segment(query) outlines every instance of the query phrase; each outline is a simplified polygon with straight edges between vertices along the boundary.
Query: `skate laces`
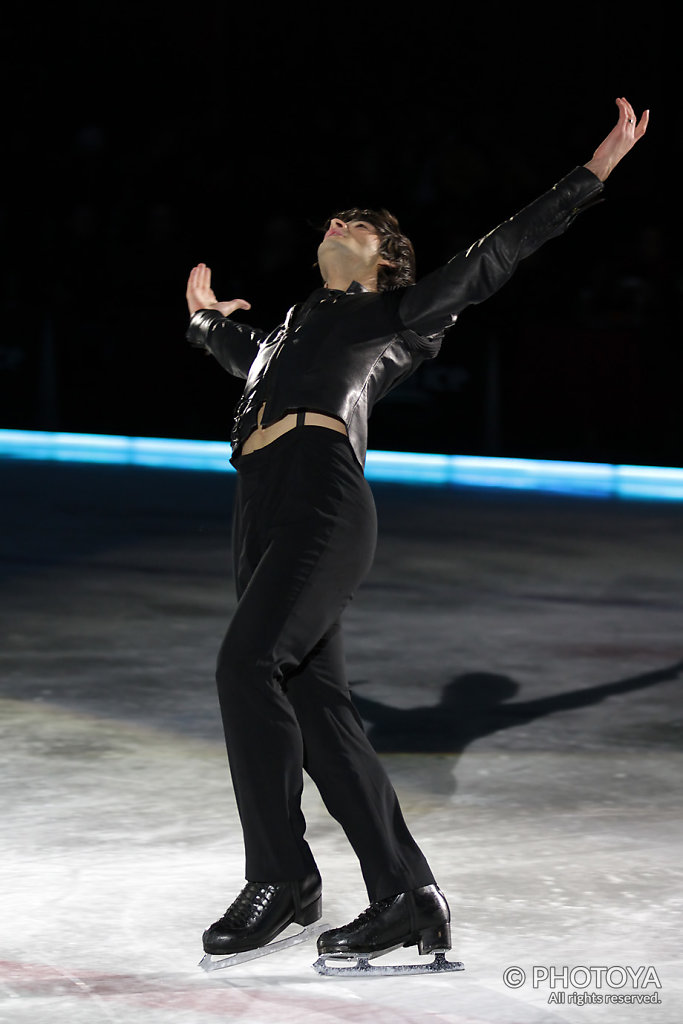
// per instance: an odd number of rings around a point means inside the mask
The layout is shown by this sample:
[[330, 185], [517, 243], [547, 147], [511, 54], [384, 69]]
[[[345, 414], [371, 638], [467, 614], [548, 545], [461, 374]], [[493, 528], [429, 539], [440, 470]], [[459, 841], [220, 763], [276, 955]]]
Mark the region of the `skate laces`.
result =
[[394, 897], [390, 897], [382, 900], [373, 902], [355, 919], [347, 925], [338, 930], [344, 932], [344, 931], [351, 930], [372, 920], [379, 915], [393, 903]]
[[258, 883], [248, 883], [243, 889], [225, 913], [223, 920], [237, 927], [243, 927], [256, 916], [263, 912], [277, 890], [277, 886]]

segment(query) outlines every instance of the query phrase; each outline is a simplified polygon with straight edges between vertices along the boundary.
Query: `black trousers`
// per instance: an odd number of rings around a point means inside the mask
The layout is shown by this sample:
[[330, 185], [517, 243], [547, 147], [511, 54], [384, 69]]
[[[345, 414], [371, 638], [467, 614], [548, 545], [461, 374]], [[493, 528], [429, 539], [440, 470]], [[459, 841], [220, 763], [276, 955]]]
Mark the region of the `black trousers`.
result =
[[300, 426], [259, 451], [236, 460], [238, 475], [233, 528], [233, 548], [238, 604], [218, 656], [217, 683], [229, 761], [244, 836], [247, 880], [275, 882], [299, 879], [317, 869], [304, 835], [306, 825], [300, 805], [304, 769], [317, 785], [327, 809], [340, 823], [358, 857], [371, 902], [434, 882], [430, 867], [407, 829], [393, 788], [352, 704], [345, 671], [340, 615], [372, 564], [376, 542], [376, 512], [371, 492], [345, 436], [323, 427]]

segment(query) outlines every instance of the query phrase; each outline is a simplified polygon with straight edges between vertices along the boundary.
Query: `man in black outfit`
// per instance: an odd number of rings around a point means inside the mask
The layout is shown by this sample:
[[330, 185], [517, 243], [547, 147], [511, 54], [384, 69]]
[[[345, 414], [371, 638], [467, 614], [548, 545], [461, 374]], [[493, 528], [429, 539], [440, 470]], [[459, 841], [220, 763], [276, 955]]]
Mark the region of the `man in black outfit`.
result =
[[374, 403], [439, 351], [444, 332], [466, 306], [484, 301], [510, 278], [520, 260], [566, 229], [578, 213], [601, 198], [605, 178], [647, 129], [648, 112], [637, 122], [629, 102], [619, 98], [619, 122], [585, 166], [579, 167], [525, 209], [415, 285], [412, 246], [387, 211], [351, 210], [332, 218], [317, 253], [324, 285], [290, 310], [283, 325], [268, 334], [227, 318], [237, 309], [250, 309], [243, 299], [219, 303], [211, 288], [209, 268], [201, 263], [191, 271], [187, 292], [190, 313], [189, 340], [214, 355], [227, 371], [247, 381], [234, 421], [232, 461], [238, 471], [232, 547], [239, 602], [218, 656], [217, 684], [231, 772], [244, 837], [247, 884], [223, 917], [204, 933], [204, 950], [212, 954], [228, 954], [263, 947], [293, 922], [309, 925], [321, 915], [321, 880], [307, 841], [300, 803], [304, 768], [315, 782], [330, 813], [340, 822], [360, 862], [371, 905], [352, 924], [324, 933], [317, 942], [321, 954], [377, 954], [400, 945], [417, 944], [421, 953], [450, 948], [450, 913], [426, 860], [407, 828], [391, 784], [365, 733], [351, 699], [344, 669], [340, 615], [372, 564], [376, 538], [375, 504], [363, 473], [369, 416]]

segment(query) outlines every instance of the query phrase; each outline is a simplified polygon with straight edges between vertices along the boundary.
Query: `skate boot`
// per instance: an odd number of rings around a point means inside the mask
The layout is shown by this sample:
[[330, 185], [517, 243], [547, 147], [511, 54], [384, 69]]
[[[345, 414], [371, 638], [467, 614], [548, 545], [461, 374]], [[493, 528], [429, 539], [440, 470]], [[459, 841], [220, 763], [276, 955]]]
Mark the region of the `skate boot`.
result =
[[[311, 933], [311, 926], [321, 917], [321, 878], [316, 872], [301, 880], [275, 883], [248, 882], [222, 918], [211, 925], [203, 934], [203, 947], [206, 954], [200, 964], [205, 970], [212, 970], [271, 953], [300, 941]], [[277, 943], [271, 942], [293, 922], [305, 926], [303, 932]], [[215, 955], [226, 958], [217, 962], [212, 959]]]
[[[372, 903], [361, 915], [349, 924], [323, 933], [318, 937], [317, 944], [320, 957], [313, 966], [319, 974], [367, 974], [422, 973], [463, 970], [463, 963], [447, 961], [444, 953], [451, 948], [450, 913], [446, 899], [436, 885], [429, 885]], [[417, 945], [420, 955], [435, 953], [435, 960], [428, 963], [413, 965], [370, 965], [367, 961], [402, 947]], [[351, 966], [343, 967], [326, 965], [329, 959], [355, 961]]]

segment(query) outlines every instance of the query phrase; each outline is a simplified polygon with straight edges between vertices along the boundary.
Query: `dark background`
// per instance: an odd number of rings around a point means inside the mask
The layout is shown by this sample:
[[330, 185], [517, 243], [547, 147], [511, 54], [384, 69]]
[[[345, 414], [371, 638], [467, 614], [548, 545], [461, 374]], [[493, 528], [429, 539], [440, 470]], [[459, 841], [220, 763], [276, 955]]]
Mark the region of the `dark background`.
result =
[[178, 10], [164, 3], [83, 3], [10, 15], [4, 26], [4, 145], [2, 321], [0, 344], [1, 427], [225, 439], [241, 385], [185, 342], [185, 280], [193, 263], [209, 262], [219, 298], [244, 297], [253, 304], [248, 320], [269, 329], [316, 284], [317, 226], [332, 210], [352, 204], [388, 206], [415, 242], [420, 276], [495, 226], [590, 156], [616, 120], [618, 94], [652, 111], [650, 132], [607, 182], [607, 201], [583, 214], [567, 234], [527, 260], [510, 284], [483, 306], [467, 310], [447, 336], [441, 355], [378, 407], [371, 423], [370, 447], [682, 466], [680, 303], [683, 269], [678, 244], [681, 131], [671, 87], [679, 61], [674, 25], [652, 5], [636, 14], [612, 5], [533, 9], [417, 5], [409, 17], [388, 6], [274, 9], [257, 3], [242, 9], [215, 0]]

